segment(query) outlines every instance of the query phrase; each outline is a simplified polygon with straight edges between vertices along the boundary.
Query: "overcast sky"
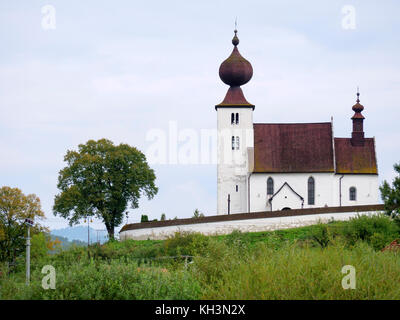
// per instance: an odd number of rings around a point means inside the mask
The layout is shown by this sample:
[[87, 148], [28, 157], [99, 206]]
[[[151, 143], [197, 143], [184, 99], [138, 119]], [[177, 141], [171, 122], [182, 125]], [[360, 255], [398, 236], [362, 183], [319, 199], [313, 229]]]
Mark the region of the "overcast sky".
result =
[[[256, 105], [253, 122], [324, 122], [334, 118], [335, 137], [350, 137], [352, 106], [355, 102], [357, 85], [360, 89], [365, 119], [364, 126], [367, 137], [375, 136], [380, 180], [394, 178], [393, 164], [400, 161], [400, 18], [400, 1], [277, 1], [111, 1], [1, 0], [0, 7], [0, 184], [20, 188], [25, 194], [34, 193], [40, 197], [47, 219], [46, 224], [53, 229], [64, 227], [68, 224], [64, 219], [54, 217], [51, 208], [57, 191], [57, 173], [64, 167], [63, 158], [65, 153], [90, 139], [108, 138], [117, 144], [125, 142], [145, 152], [151, 143], [145, 137], [151, 130], [158, 129], [168, 133], [169, 124], [175, 123], [178, 130], [189, 129], [197, 131], [216, 128], [216, 113], [214, 106], [222, 101], [227, 89], [218, 76], [219, 64], [231, 54], [234, 22], [237, 16], [240, 53], [253, 64], [254, 76], [243, 88], [247, 100]], [[152, 165], [157, 175], [158, 195], [151, 201], [143, 200], [139, 209], [130, 211], [129, 222], [139, 221], [141, 214], [148, 214], [151, 219], [159, 218], [162, 212], [169, 218], [191, 216], [196, 208], [208, 215], [216, 214], [216, 164], [164, 164]], [[92, 226], [99, 229], [105, 228], [96, 221]]]

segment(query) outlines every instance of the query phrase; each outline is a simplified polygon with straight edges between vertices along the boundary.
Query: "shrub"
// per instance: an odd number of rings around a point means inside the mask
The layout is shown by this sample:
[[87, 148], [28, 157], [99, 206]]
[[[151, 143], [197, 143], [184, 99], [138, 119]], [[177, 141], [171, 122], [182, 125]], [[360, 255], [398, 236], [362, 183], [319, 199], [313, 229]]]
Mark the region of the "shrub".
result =
[[34, 234], [31, 238], [31, 258], [34, 259], [39, 259], [43, 258], [47, 255], [48, 251], [48, 248], [46, 242], [46, 238], [44, 233], [37, 233], [39, 234]]
[[251, 240], [251, 236], [248, 232], [244, 232], [244, 233], [239, 230], [234, 230], [233, 232], [226, 236], [225, 241], [228, 246], [233, 246], [237, 248], [244, 249], [248, 248], [250, 246]]
[[312, 226], [310, 234], [310, 238], [323, 248], [327, 247], [330, 242], [332, 238], [328, 228], [328, 225], [322, 223], [318, 223], [317, 225]]
[[144, 222], [148, 222], [149, 220], [147, 215], [143, 215], [142, 214], [141, 219], [142, 224]]
[[381, 214], [379, 215], [359, 215], [355, 218], [351, 218], [347, 223], [343, 225], [343, 234], [345, 237], [348, 244], [353, 245], [359, 241], [364, 241], [373, 246], [375, 250], [379, 250], [399, 236], [399, 228], [396, 224], [390, 217]]
[[174, 236], [170, 237], [164, 241], [164, 254], [171, 256], [184, 255], [194, 255], [203, 254], [207, 249], [209, 241], [209, 237], [203, 235], [199, 233], [181, 232], [175, 232]]
[[203, 218], [204, 216], [204, 214], [202, 213], [197, 209], [196, 208], [193, 214], [193, 217], [191, 218]]
[[392, 186], [385, 180], [379, 188], [381, 192], [381, 197], [384, 202], [385, 206], [385, 213], [389, 216], [393, 218], [400, 227], [400, 162], [393, 166], [398, 175], [393, 179]]
[[97, 244], [89, 247], [90, 256], [96, 259], [106, 260], [119, 259], [123, 258], [127, 260], [138, 259], [153, 258], [161, 255], [161, 241], [143, 241], [128, 240], [120, 242], [115, 241], [100, 245]]

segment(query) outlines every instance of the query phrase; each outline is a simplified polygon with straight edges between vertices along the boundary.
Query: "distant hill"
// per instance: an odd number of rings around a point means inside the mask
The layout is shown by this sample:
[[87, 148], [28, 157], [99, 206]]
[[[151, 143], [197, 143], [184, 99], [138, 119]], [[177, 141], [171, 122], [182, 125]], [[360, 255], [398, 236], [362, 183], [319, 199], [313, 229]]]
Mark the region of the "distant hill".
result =
[[[51, 235], [61, 237], [67, 238], [69, 242], [74, 241], [79, 241], [87, 244], [88, 240], [88, 228], [85, 226], [75, 226], [77, 227], [72, 227], [57, 229], [51, 231]], [[96, 230], [92, 228], [89, 228], [89, 234], [90, 244], [98, 242], [103, 243], [107, 241], [108, 239], [106, 230]]]
[[[61, 242], [61, 248], [63, 249], [67, 249], [73, 246], [87, 246], [87, 242], [84, 242], [79, 240], [75, 240], [69, 241], [68, 238], [57, 235], [50, 234], [50, 236], [54, 242], [55, 238]], [[52, 253], [51, 251], [50, 253]]]

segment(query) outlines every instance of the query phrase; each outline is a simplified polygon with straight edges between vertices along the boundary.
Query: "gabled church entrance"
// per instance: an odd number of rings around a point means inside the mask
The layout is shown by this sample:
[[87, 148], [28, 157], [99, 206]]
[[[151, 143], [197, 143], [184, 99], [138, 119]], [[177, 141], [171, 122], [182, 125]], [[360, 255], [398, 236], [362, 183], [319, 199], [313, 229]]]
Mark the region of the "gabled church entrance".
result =
[[271, 211], [280, 210], [291, 210], [291, 208], [298, 209], [303, 208], [304, 202], [304, 198], [299, 195], [286, 181], [278, 190], [275, 194], [270, 197], [268, 201], [269, 205]]

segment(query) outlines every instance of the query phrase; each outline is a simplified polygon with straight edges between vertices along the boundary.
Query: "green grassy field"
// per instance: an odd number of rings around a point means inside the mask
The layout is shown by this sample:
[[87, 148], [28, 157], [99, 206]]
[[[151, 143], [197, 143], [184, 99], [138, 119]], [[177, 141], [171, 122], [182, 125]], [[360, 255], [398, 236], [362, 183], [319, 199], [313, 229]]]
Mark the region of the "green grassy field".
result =
[[[32, 280], [29, 288], [25, 284], [25, 272], [22, 258], [16, 268], [11, 271], [2, 267], [0, 279], [0, 299], [400, 299], [400, 253], [391, 251], [381, 252], [382, 248], [393, 240], [400, 237], [400, 227], [386, 216], [362, 216], [347, 222], [337, 222], [271, 232], [246, 233], [234, 232], [230, 235], [205, 237], [199, 234], [178, 234], [164, 241], [135, 241], [111, 242], [101, 246], [97, 245], [86, 248], [72, 248], [56, 254], [38, 256], [32, 262]], [[53, 265], [56, 271], [56, 289], [43, 290], [41, 269], [45, 265]], [[356, 273], [356, 288], [344, 290], [342, 286], [342, 268], [346, 265], [354, 266]]]

